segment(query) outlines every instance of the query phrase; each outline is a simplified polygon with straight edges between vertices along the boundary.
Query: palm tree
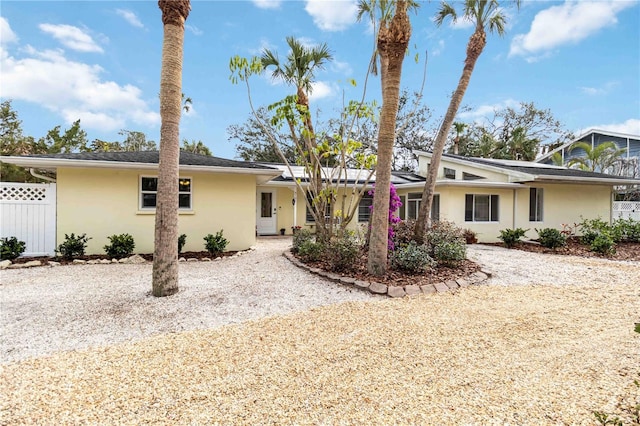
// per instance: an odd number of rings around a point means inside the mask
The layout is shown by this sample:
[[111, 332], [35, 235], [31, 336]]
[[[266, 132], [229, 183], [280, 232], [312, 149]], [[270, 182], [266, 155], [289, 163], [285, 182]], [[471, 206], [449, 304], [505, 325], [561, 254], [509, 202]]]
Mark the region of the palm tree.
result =
[[[407, 7], [416, 7], [413, 3], [404, 0], [390, 1], [380, 0], [378, 4], [373, 0], [371, 2], [361, 1], [359, 5], [359, 19], [367, 13], [375, 24], [376, 5], [381, 12], [377, 37], [377, 52], [379, 56], [382, 93], [382, 103], [379, 128], [378, 139], [375, 191], [371, 219], [371, 230], [368, 257], [368, 270], [371, 274], [380, 276], [385, 274], [387, 270], [388, 240], [388, 215], [390, 195], [390, 184], [397, 113], [399, 108], [400, 84], [403, 62], [408, 46], [411, 35], [411, 26], [407, 11]], [[390, 13], [395, 2], [395, 11], [392, 17]]]
[[[326, 43], [309, 48], [293, 37], [287, 37], [286, 41], [290, 50], [284, 63], [280, 60], [277, 53], [265, 48], [260, 58], [264, 69], [272, 68], [271, 74], [273, 79], [281, 79], [286, 83], [296, 88], [296, 104], [298, 111], [302, 116], [305, 130], [303, 134], [305, 149], [311, 171], [312, 179], [313, 210], [317, 211], [317, 232], [320, 240], [324, 240], [328, 234], [324, 214], [328, 201], [326, 197], [322, 197], [322, 173], [321, 166], [317, 151], [317, 142], [309, 107], [309, 96], [312, 92], [312, 84], [315, 79], [315, 72], [324, 68], [326, 62], [331, 61], [333, 57]], [[294, 128], [293, 123], [289, 120], [289, 127]]]
[[561, 152], [556, 152], [552, 154], [550, 158], [553, 165], [560, 166], [564, 166], [564, 160]]
[[465, 131], [464, 130], [467, 126], [467, 124], [462, 122], [454, 122], [453, 125], [454, 129], [456, 133], [456, 136], [454, 140], [453, 153], [454, 154], [458, 155], [459, 153], [459, 146], [461, 134]]
[[522, 127], [516, 127], [512, 132], [508, 144], [509, 158], [514, 160], [533, 161], [537, 155], [539, 143], [538, 139], [528, 137], [526, 129]]
[[[465, 0], [462, 18], [474, 23], [475, 29], [468, 42], [463, 70], [457, 88], [453, 94], [442, 124], [435, 141], [431, 161], [429, 166], [427, 178], [423, 192], [419, 214], [415, 227], [414, 236], [416, 241], [423, 242], [424, 234], [429, 221], [438, 170], [446, 139], [470, 81], [476, 62], [486, 46], [486, 28], [491, 32], [497, 32], [501, 37], [504, 33], [506, 19], [502, 11], [498, 0]], [[455, 23], [458, 17], [456, 10], [447, 2], [443, 1], [436, 16], [435, 22], [439, 27], [450, 16]], [[515, 0], [518, 8], [521, 0]]]
[[187, 139], [183, 139], [183, 146], [182, 150], [185, 151], [194, 153], [207, 156], [212, 156], [212, 152], [202, 141], [198, 140], [199, 141], [193, 140], [190, 143]]
[[569, 154], [575, 149], [581, 149], [585, 152], [583, 156], [570, 159], [567, 164], [571, 167], [576, 165], [578, 169], [593, 172], [604, 172], [618, 161], [620, 156], [626, 152], [626, 148], [620, 150], [614, 142], [605, 142], [594, 147], [590, 143], [582, 142], [575, 142], [569, 149]]
[[172, 295], [178, 291], [178, 254], [177, 250], [178, 230], [178, 206], [179, 152], [179, 125], [182, 107], [182, 69], [184, 38], [184, 25], [190, 10], [190, 0], [159, 0], [158, 5], [161, 10], [164, 28], [160, 90], [160, 106], [161, 124], [158, 178], [155, 223], [155, 238], [152, 285], [153, 296], [159, 297]]

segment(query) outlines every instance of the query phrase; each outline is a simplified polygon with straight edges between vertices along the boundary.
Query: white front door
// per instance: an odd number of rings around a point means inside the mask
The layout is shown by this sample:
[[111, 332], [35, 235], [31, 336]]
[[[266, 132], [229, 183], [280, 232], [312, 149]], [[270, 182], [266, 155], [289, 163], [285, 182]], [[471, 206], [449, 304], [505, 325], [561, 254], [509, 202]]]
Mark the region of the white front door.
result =
[[257, 231], [258, 235], [272, 235], [276, 234], [276, 215], [277, 211], [276, 204], [276, 195], [275, 191], [265, 191], [259, 190], [257, 193]]

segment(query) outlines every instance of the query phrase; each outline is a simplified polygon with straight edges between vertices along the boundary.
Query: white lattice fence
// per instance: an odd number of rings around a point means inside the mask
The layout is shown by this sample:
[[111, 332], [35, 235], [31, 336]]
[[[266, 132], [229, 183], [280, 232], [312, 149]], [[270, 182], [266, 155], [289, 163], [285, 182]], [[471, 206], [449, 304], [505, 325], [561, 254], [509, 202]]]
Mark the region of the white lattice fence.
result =
[[56, 240], [56, 184], [49, 184], [0, 183], [0, 237], [14, 237], [26, 242], [26, 249], [23, 256], [33, 256], [54, 255]]
[[622, 201], [613, 202], [613, 219], [623, 218], [624, 219], [632, 218], [632, 219], [640, 221], [640, 202]]

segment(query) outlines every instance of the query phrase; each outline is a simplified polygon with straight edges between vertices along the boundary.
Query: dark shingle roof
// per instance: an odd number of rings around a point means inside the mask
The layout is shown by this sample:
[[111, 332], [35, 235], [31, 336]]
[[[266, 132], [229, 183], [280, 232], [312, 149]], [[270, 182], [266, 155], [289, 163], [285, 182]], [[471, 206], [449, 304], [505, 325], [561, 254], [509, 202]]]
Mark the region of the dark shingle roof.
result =
[[[139, 163], [158, 164], [159, 160], [159, 151], [132, 151], [130, 152], [87, 152], [73, 153], [51, 154], [29, 155], [23, 157], [61, 159], [85, 161], [106, 161], [128, 163]], [[240, 168], [274, 170], [274, 168], [255, 163], [225, 159], [223, 158], [202, 155], [184, 151], [180, 151], [180, 165], [217, 167]]]
[[607, 174], [585, 171], [576, 169], [562, 168], [540, 167], [539, 163], [519, 162], [520, 164], [517, 165], [505, 164], [498, 161], [492, 161], [480, 158], [463, 156], [450, 154], [443, 154], [444, 157], [454, 158], [474, 163], [481, 164], [513, 171], [541, 176], [546, 176], [562, 178], [564, 177], [577, 178], [617, 179], [630, 179], [628, 178]]

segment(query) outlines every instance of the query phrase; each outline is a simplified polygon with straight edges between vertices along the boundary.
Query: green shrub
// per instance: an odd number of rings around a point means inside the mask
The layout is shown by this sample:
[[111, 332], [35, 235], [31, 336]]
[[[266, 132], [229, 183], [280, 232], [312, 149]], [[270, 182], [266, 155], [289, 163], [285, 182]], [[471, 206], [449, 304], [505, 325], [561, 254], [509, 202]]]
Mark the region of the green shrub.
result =
[[591, 251], [607, 255], [615, 253], [615, 244], [612, 238], [608, 234], [604, 233], [596, 236], [590, 246]]
[[343, 271], [351, 269], [358, 259], [360, 251], [360, 245], [352, 232], [347, 231], [342, 237], [337, 237], [331, 240], [329, 247], [326, 253], [330, 266], [331, 270], [336, 271]]
[[183, 252], [182, 251], [186, 242], [187, 235], [185, 234], [181, 234], [178, 238], [178, 252], [179, 254]]
[[204, 237], [205, 245], [205, 249], [213, 256], [218, 256], [223, 253], [229, 241], [223, 237], [223, 230], [219, 230], [215, 235], [209, 234]]
[[302, 242], [298, 247], [297, 254], [301, 257], [303, 261], [314, 262], [321, 260], [324, 256], [325, 252], [325, 247], [320, 243], [309, 239]]
[[65, 234], [65, 239], [63, 243], [61, 243], [55, 251], [61, 255], [64, 259], [70, 260], [76, 257], [84, 255], [86, 249], [87, 243], [91, 238], [86, 236], [86, 234], [79, 235], [77, 236], [73, 233], [69, 234], [71, 235]]
[[524, 237], [528, 229], [527, 230], [520, 228], [510, 229], [500, 230], [500, 235], [498, 238], [504, 242], [505, 246], [509, 248], [513, 247], [520, 242], [522, 237]]
[[581, 243], [585, 245], [589, 245], [590, 246], [593, 242], [600, 234], [599, 232], [593, 231], [589, 231], [583, 232], [581, 238]]
[[440, 264], [447, 266], [454, 266], [465, 259], [466, 259], [466, 242], [459, 240], [454, 241], [442, 241], [435, 246], [433, 250], [433, 258]]
[[13, 260], [19, 257], [24, 252], [26, 248], [26, 244], [24, 241], [20, 241], [15, 237], [9, 237], [0, 239], [0, 260]]
[[425, 244], [429, 247], [431, 256], [434, 256], [435, 247], [446, 242], [460, 242], [465, 243], [466, 241], [462, 229], [456, 226], [451, 222], [440, 220], [432, 223], [431, 227], [425, 232]]
[[310, 230], [306, 229], [301, 229], [293, 235], [292, 250], [293, 253], [298, 253], [301, 245], [308, 241], [312, 241], [314, 237]]
[[412, 273], [421, 273], [435, 266], [435, 262], [429, 254], [430, 248], [425, 245], [418, 245], [416, 242], [412, 241], [405, 245], [397, 248], [391, 255], [391, 265], [393, 269], [400, 270]]
[[640, 242], [640, 221], [636, 221], [631, 218], [625, 219], [620, 218], [613, 221], [612, 228], [615, 230], [614, 233], [620, 235], [620, 241], [633, 242]]
[[554, 228], [545, 228], [540, 230], [536, 229], [538, 233], [539, 237], [539, 241], [542, 246], [547, 248], [554, 249], [559, 247], [563, 247], [566, 243], [566, 236], [558, 230]]
[[415, 220], [404, 220], [394, 224], [390, 224], [393, 230], [393, 237], [394, 249], [405, 246], [413, 241], [415, 224]]
[[127, 234], [122, 234], [118, 235], [113, 235], [107, 238], [110, 240], [111, 244], [103, 246], [107, 255], [112, 258], [122, 258], [130, 256], [133, 252], [135, 245], [134, 239], [131, 235]]

